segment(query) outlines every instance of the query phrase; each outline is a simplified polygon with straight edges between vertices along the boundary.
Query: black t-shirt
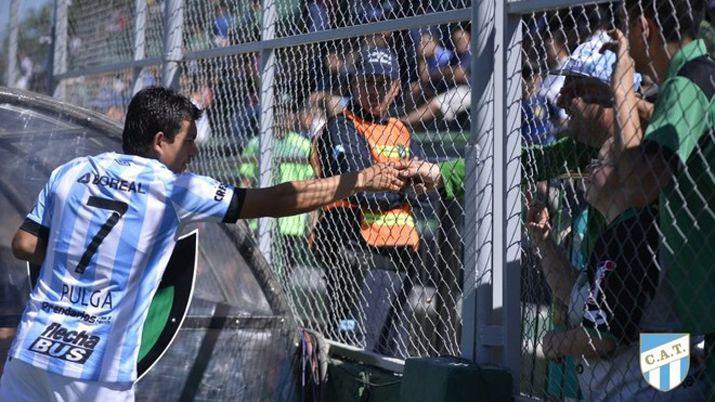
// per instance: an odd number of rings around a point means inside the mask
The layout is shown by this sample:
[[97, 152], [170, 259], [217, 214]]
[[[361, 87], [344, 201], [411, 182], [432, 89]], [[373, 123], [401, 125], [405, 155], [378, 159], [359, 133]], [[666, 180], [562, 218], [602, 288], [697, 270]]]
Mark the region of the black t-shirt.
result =
[[613, 336], [619, 344], [631, 344], [638, 338], [640, 321], [647, 306], [653, 298], [659, 282], [659, 272], [657, 253], [659, 242], [655, 208], [648, 207], [640, 209], [629, 209], [612, 222], [598, 238], [590, 255], [587, 268], [590, 291], [584, 307], [583, 326]]

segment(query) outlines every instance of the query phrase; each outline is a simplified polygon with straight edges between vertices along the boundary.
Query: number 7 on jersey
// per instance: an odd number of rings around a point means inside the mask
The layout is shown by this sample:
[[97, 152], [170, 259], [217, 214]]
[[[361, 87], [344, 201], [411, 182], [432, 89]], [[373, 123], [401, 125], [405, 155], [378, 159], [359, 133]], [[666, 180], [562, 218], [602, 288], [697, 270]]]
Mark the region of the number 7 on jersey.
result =
[[84, 273], [92, 258], [101, 243], [119, 221], [128, 208], [128, 204], [120, 201], [94, 196], [90, 196], [87, 202], [87, 206], [110, 210], [114, 211], [107, 220], [100, 228], [96, 235], [94, 236], [89, 245], [83, 254], [75, 271], [80, 274]]

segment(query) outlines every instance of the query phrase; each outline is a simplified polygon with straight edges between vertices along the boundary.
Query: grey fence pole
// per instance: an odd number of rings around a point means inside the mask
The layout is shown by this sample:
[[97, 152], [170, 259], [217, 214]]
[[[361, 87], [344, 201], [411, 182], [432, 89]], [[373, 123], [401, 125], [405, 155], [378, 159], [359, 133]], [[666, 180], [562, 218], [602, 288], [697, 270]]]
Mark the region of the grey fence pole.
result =
[[472, 47], [472, 73], [471, 137], [467, 155], [467, 176], [465, 186], [465, 273], [462, 346], [464, 356], [482, 364], [496, 364], [508, 369], [513, 375], [515, 391], [518, 391], [521, 347], [519, 303], [520, 297], [520, 157], [521, 39], [520, 15], [506, 13], [506, 2], [473, 0]]
[[493, 251], [493, 312], [496, 316], [497, 324], [503, 328], [503, 338], [500, 351], [500, 363], [511, 372], [513, 378], [514, 392], [518, 395], [521, 361], [520, 279], [521, 229], [521, 105], [520, 100], [522, 96], [521, 63], [521, 19], [519, 14], [507, 14], [505, 2], [498, 2], [496, 12], [494, 104], [495, 131], [494, 136]]
[[[68, 43], [68, 0], [56, 0], [55, 5], [55, 21], [53, 59], [53, 76], [59, 75], [66, 72], [68, 63], [67, 59]], [[55, 98], [65, 100], [65, 83], [61, 80], [53, 80], [54, 88], [49, 88]]]
[[[259, 186], [264, 187], [273, 185], [273, 159], [272, 150], [274, 123], [274, 103], [275, 99], [274, 88], [275, 71], [276, 63], [275, 49], [269, 48], [261, 51], [260, 94], [260, 145], [259, 168]], [[270, 218], [259, 218], [258, 237], [259, 249], [270, 264], [272, 260], [272, 240], [274, 219]], [[263, 0], [263, 12], [261, 41], [267, 41], [275, 38], [275, 28], [277, 13], [275, 0]]]
[[[134, 53], [133, 60], [136, 61], [143, 60], [146, 56], [146, 27], [147, 5], [146, 0], [136, 0], [135, 3], [134, 39]], [[135, 94], [142, 89], [141, 75], [142, 67], [136, 65], [133, 69], [133, 82], [134, 80], [133, 94]]]
[[183, 0], [167, 0], [165, 6], [164, 22], [165, 32], [165, 40], [163, 56], [163, 61], [162, 82], [164, 86], [177, 90], [179, 89], [180, 64], [182, 60], [183, 52], [182, 44], [183, 36]]
[[494, 44], [495, 28], [494, 24], [495, 2], [501, 0], [472, 0], [472, 67], [471, 81], [472, 87], [470, 113], [471, 117], [470, 139], [466, 152], [465, 205], [464, 240], [465, 245], [463, 319], [461, 349], [464, 357], [480, 363], [496, 363], [496, 357], [491, 356], [490, 346], [498, 343], [498, 334], [489, 332], [491, 326], [492, 262], [492, 211], [493, 119], [493, 104]]
[[18, 79], [17, 72], [17, 59], [18, 41], [19, 19], [19, 12], [20, 0], [12, 0], [10, 6], [9, 33], [8, 42], [6, 80], [6, 85], [9, 87], [14, 87]]

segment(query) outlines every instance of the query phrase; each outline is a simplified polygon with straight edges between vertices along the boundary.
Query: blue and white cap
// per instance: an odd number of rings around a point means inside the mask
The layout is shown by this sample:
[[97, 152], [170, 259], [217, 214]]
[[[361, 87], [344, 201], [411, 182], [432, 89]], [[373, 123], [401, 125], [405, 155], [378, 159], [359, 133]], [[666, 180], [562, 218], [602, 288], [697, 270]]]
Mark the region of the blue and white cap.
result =
[[361, 52], [358, 56], [353, 73], [355, 75], [381, 75], [386, 76], [392, 79], [396, 79], [400, 78], [399, 64], [396, 57], [393, 52], [386, 48], [382, 47], [371, 47]]
[[[601, 52], [602, 47], [613, 40], [609, 36], [605, 31], [598, 31], [585, 42], [579, 45], [562, 66], [551, 73], [556, 75], [571, 76], [590, 78], [594, 78], [610, 86], [617, 57], [613, 51], [607, 50]], [[639, 73], [635, 73], [634, 82], [634, 89], [639, 90], [642, 77]]]

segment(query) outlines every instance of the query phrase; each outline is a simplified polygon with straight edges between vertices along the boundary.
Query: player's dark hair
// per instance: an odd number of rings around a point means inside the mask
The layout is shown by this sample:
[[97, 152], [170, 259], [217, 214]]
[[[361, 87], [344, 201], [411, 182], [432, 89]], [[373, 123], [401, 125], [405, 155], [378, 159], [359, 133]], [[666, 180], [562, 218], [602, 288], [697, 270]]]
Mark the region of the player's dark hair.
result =
[[146, 156], [150, 153], [152, 141], [156, 133], [161, 132], [171, 141], [178, 132], [183, 120], [198, 120], [203, 112], [198, 108], [186, 97], [177, 93], [170, 89], [162, 87], [149, 87], [138, 92], [132, 99], [128, 107], [122, 138], [124, 154]]
[[704, 12], [705, 5], [703, 0], [670, 0], [666, 1], [656, 0], [626, 0], [625, 5], [629, 23], [639, 16], [644, 16], [653, 20], [661, 30], [665, 40], [669, 42], [678, 41], [685, 37], [692, 39], [697, 39]]

